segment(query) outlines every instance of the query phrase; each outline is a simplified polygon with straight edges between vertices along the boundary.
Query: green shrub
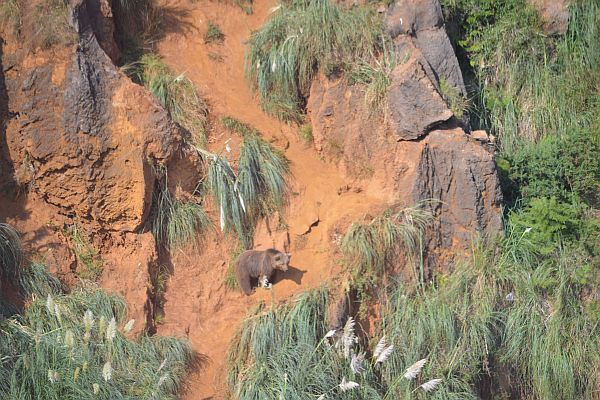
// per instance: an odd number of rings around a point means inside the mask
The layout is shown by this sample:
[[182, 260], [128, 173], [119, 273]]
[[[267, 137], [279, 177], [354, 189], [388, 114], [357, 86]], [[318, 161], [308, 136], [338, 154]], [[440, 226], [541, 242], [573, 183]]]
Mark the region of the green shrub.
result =
[[355, 7], [347, 10], [327, 0], [293, 0], [281, 4], [272, 18], [258, 31], [252, 34], [246, 56], [246, 74], [258, 92], [262, 106], [265, 111], [285, 120], [301, 121], [304, 98], [308, 93], [312, 79], [318, 71], [329, 74], [346, 69], [348, 64], [360, 59], [370, 59], [379, 46], [382, 30], [381, 21], [370, 7]]
[[67, 233], [69, 234], [73, 246], [73, 250], [80, 268], [79, 267], [77, 272], [79, 277], [86, 280], [92, 281], [96, 281], [101, 277], [103, 270], [103, 262], [98, 251], [89, 240], [85, 233], [81, 232], [78, 226], [74, 225]]
[[193, 202], [182, 201], [173, 197], [168, 189], [165, 176], [164, 181], [158, 184], [157, 188], [154, 193], [152, 217], [152, 231], [157, 243], [172, 251], [183, 246], [190, 244], [194, 246], [201, 242], [203, 233], [212, 226], [210, 219], [201, 205]]
[[207, 31], [204, 36], [204, 39], [205, 43], [221, 43], [224, 41], [225, 37], [224, 33], [220, 30], [219, 26], [213, 23], [214, 22], [209, 22]]
[[[424, 203], [416, 206], [398, 210], [387, 210], [375, 218], [365, 223], [355, 223], [351, 225], [342, 240], [341, 247], [345, 262], [351, 274], [351, 283], [358, 292], [361, 302], [368, 300], [367, 292], [374, 287], [383, 276], [388, 263], [397, 257], [400, 249], [404, 250], [404, 255], [409, 263], [410, 267], [417, 268], [417, 262], [423, 250], [421, 242], [424, 230], [433, 218], [430, 212], [423, 209]], [[424, 282], [424, 272], [421, 267], [417, 278], [417, 269], [414, 270], [415, 282]]]
[[312, 125], [311, 123], [307, 123], [303, 125], [298, 129], [298, 134], [302, 141], [307, 145], [311, 145], [314, 141]]
[[212, 194], [215, 202], [219, 207], [221, 229], [226, 232], [235, 233], [245, 249], [250, 247], [255, 226], [259, 218], [270, 214], [274, 211], [282, 209], [285, 205], [289, 190], [287, 179], [289, 172], [289, 163], [283, 154], [272, 147], [260, 137], [258, 131], [247, 124], [230, 117], [225, 117], [222, 121], [225, 126], [243, 136], [243, 141], [238, 162], [238, 170], [236, 174], [226, 158], [214, 156], [210, 163], [208, 177], [208, 188]]
[[43, 0], [35, 5], [33, 18], [34, 22], [33, 45], [34, 49], [37, 48], [48, 49], [56, 45], [66, 46], [75, 42], [76, 38], [76, 34], [70, 24], [69, 8], [65, 0]]
[[539, 247], [539, 251], [546, 254], [552, 252], [558, 247], [565, 243], [578, 241], [585, 228], [584, 213], [584, 206], [580, 203], [560, 203], [553, 197], [551, 198], [537, 198], [531, 201], [530, 204], [520, 211], [512, 213], [509, 218], [510, 222], [519, 230], [526, 233], [531, 241]]

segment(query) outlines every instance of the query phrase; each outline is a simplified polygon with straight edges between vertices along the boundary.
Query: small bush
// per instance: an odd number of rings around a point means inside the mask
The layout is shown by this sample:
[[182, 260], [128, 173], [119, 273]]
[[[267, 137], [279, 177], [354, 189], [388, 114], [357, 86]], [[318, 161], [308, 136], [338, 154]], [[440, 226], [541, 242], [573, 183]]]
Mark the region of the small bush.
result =
[[299, 128], [298, 133], [298, 134], [301, 139], [306, 145], [311, 145], [314, 141], [313, 132], [311, 123], [306, 123]]
[[160, 56], [153, 54], [144, 54], [139, 62], [125, 68], [153, 94], [171, 115], [174, 121], [178, 123], [191, 133], [193, 143], [198, 146], [205, 146], [207, 139], [207, 123], [208, 107], [198, 94], [191, 81], [183, 75], [175, 75]]
[[238, 133], [244, 138], [240, 152], [237, 175], [226, 158], [215, 156], [211, 160], [208, 177], [208, 187], [212, 194], [215, 202], [219, 207], [221, 229], [226, 232], [235, 233], [238, 237], [243, 247], [248, 249], [251, 245], [254, 228], [259, 218], [281, 209], [285, 206], [289, 188], [286, 177], [289, 173], [289, 163], [283, 154], [274, 149], [260, 137], [258, 131], [247, 124], [230, 117], [226, 117], [221, 120], [225, 127]]
[[76, 39], [76, 35], [70, 24], [69, 15], [69, 9], [66, 0], [44, 0], [34, 6], [34, 22], [33, 26], [35, 30], [33, 36], [33, 48], [39, 47], [45, 50], [57, 45], [66, 46], [72, 44]]
[[204, 36], [204, 39], [205, 43], [221, 43], [224, 41], [225, 37], [224, 33], [220, 30], [219, 26], [212, 22], [209, 22], [207, 31]]
[[103, 262], [97, 249], [96, 250], [82, 231], [75, 224], [68, 233], [73, 244], [73, 249], [79, 265], [78, 276], [83, 279], [91, 281], [96, 281], [101, 277], [103, 270]]
[[[342, 240], [341, 247], [344, 256], [345, 262], [351, 273], [353, 287], [358, 290], [359, 296], [364, 296], [383, 276], [386, 267], [390, 261], [397, 256], [401, 246], [405, 251], [405, 257], [417, 267], [416, 262], [423, 249], [420, 242], [425, 228], [433, 219], [432, 214], [422, 208], [423, 203], [416, 206], [399, 210], [387, 210], [377, 217], [365, 223], [354, 223], [350, 227]], [[418, 282], [424, 282], [423, 270], [421, 269], [419, 278], [414, 280]], [[365, 296], [360, 300], [367, 300]], [[418, 271], [415, 270], [415, 278]]]
[[439, 82], [440, 87], [440, 91], [444, 100], [447, 104], [449, 108], [457, 119], [461, 119], [465, 114], [469, 107], [469, 101], [465, 98], [459, 93], [458, 89], [451, 85], [442, 77]]
[[186, 202], [173, 198], [167, 187], [166, 181], [159, 185], [154, 193], [152, 219], [152, 232], [157, 242], [171, 251], [189, 244], [196, 245], [201, 241], [203, 232], [210, 228], [212, 224], [205, 211], [201, 205], [191, 202]]
[[0, 25], [7, 28], [11, 33], [16, 34], [20, 33], [21, 24], [21, 20], [22, 16], [21, 7], [18, 0], [4, 0], [0, 6]]
[[327, 0], [306, 1], [302, 0], [294, 0], [288, 3], [282, 3], [272, 18], [260, 30], [252, 34], [246, 56], [246, 73], [259, 95], [264, 110], [284, 120], [301, 121], [304, 96], [308, 94], [310, 83], [318, 70], [328, 74], [343, 70], [351, 63], [361, 58], [368, 59], [378, 47], [380, 38], [383, 31], [381, 22], [376, 14], [368, 7], [357, 7], [347, 10]]

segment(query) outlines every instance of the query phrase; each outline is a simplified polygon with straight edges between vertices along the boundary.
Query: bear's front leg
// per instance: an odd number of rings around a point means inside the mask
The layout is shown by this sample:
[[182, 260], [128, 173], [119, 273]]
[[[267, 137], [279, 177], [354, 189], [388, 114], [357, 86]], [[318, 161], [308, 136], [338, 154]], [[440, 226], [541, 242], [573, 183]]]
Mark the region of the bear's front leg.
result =
[[266, 289], [271, 289], [273, 284], [268, 281], [268, 277], [266, 275], [262, 275], [259, 279], [259, 286]]

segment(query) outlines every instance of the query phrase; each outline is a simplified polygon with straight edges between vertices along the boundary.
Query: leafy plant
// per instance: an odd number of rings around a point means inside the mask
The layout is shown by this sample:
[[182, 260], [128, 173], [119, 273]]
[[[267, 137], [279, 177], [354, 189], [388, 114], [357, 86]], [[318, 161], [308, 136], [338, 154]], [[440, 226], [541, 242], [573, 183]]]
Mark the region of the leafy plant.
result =
[[84, 233], [80, 231], [79, 227], [77, 225], [73, 225], [71, 229], [67, 232], [71, 239], [73, 245], [73, 249], [79, 265], [81, 267], [78, 271], [78, 276], [83, 279], [91, 281], [97, 281], [103, 273], [103, 262], [98, 251], [90, 242]]
[[125, 304], [121, 298], [107, 295], [93, 287], [75, 289], [70, 294], [56, 293], [58, 289], [49, 276], [39, 268], [35, 274], [40, 282], [45, 274], [50, 283], [42, 285], [30, 285], [30, 297], [23, 315], [18, 315], [0, 322], [0, 350], [2, 354], [0, 373], [0, 390], [7, 398], [23, 400], [34, 399], [97, 398], [154, 398], [175, 399], [186, 369], [192, 361], [191, 349], [187, 343], [175, 338], [142, 336], [137, 342], [128, 340], [120, 331], [128, 332], [134, 322], [124, 324]]
[[469, 107], [469, 101], [465, 98], [459, 93], [458, 89], [448, 83], [444, 78], [440, 78], [439, 84], [441, 93], [443, 98], [454, 115], [457, 119], [461, 119], [468, 109]]
[[22, 263], [22, 252], [21, 241], [19, 235], [11, 225], [4, 223], [0, 223], [0, 279], [5, 277], [14, 282], [19, 276]]
[[313, 143], [314, 139], [313, 135], [312, 124], [308, 123], [306, 123], [299, 128], [298, 133], [299, 136], [306, 145], [309, 145]]
[[188, 244], [196, 245], [201, 241], [202, 233], [212, 226], [210, 219], [201, 205], [190, 201], [183, 201], [173, 197], [168, 188], [166, 180], [166, 173], [162, 183], [158, 183], [157, 188], [154, 194], [152, 218], [152, 231], [157, 243], [161, 244], [172, 251]]

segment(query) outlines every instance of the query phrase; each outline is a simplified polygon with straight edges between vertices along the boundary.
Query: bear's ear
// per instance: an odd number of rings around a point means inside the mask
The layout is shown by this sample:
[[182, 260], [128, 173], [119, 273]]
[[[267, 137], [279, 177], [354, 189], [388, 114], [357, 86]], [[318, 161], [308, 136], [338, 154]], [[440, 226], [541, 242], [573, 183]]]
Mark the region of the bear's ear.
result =
[[274, 256], [274, 260], [276, 261], [280, 261], [281, 259], [281, 254], [278, 254]]

